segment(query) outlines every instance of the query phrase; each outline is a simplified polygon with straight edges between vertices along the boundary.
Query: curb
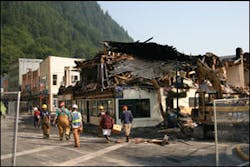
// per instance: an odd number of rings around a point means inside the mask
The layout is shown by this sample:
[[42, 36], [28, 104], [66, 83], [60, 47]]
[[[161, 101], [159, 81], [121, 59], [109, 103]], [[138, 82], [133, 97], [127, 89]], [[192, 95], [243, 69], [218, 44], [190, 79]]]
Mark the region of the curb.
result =
[[239, 144], [237, 145], [236, 146], [236, 151], [239, 156], [242, 160], [249, 161], [249, 156], [243, 152]]

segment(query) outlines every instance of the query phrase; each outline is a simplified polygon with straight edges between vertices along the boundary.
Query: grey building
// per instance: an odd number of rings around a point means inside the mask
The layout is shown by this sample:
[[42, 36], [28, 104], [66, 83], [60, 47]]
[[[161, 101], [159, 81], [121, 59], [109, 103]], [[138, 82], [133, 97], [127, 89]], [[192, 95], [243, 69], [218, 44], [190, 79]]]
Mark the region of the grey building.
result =
[[8, 75], [9, 80], [8, 91], [16, 91], [21, 90], [22, 80], [22, 75], [26, 73], [31, 70], [32, 71], [36, 70], [39, 68], [40, 62], [44, 61], [41, 59], [37, 59], [23, 58], [19, 58], [17, 61], [13, 62], [11, 66], [10, 65], [9, 76]]

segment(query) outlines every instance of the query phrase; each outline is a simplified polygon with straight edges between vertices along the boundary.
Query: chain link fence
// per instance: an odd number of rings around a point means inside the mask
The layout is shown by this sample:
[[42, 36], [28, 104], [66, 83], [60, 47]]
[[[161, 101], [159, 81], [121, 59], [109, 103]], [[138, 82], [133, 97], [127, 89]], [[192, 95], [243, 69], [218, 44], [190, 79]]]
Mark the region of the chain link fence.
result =
[[20, 99], [21, 93], [19, 92], [1, 92], [1, 112], [5, 110], [5, 114], [1, 116], [1, 166], [16, 166], [16, 154], [17, 142], [18, 122], [19, 117]]
[[[222, 99], [214, 100], [214, 113], [215, 133], [216, 155], [216, 166], [220, 165], [219, 153], [220, 147], [220, 143], [230, 142], [231, 144], [232, 142], [236, 149], [239, 146], [244, 146], [244, 150], [245, 149], [249, 151], [249, 98], [237, 98], [233, 99]], [[244, 151], [241, 150], [241, 153], [244, 154]], [[244, 156], [248, 156], [250, 155], [246, 155]]]

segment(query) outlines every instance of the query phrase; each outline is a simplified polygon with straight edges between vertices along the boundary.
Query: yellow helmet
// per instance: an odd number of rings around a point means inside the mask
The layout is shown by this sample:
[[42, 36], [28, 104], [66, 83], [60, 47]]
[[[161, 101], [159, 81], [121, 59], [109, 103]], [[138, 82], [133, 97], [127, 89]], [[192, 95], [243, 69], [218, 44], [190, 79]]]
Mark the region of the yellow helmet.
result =
[[43, 109], [47, 109], [47, 105], [45, 104], [43, 104], [42, 107]]
[[103, 110], [104, 108], [101, 104], [98, 108], [99, 110]]

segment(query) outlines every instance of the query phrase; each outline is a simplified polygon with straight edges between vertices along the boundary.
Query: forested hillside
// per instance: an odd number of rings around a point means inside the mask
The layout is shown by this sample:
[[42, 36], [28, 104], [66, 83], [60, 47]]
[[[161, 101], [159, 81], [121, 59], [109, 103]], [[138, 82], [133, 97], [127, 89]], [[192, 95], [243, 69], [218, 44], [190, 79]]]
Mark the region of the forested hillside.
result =
[[104, 13], [97, 2], [91, 1], [46, 1], [29, 1], [1, 1], [1, 74], [8, 71], [9, 63], [20, 57], [25, 58], [36, 58], [43, 59], [50, 55], [68, 57], [75, 57], [88, 59], [94, 56], [98, 51], [102, 49], [100, 42], [106, 40], [129, 42], [134, 41], [123, 28], [110, 17], [108, 13]]

